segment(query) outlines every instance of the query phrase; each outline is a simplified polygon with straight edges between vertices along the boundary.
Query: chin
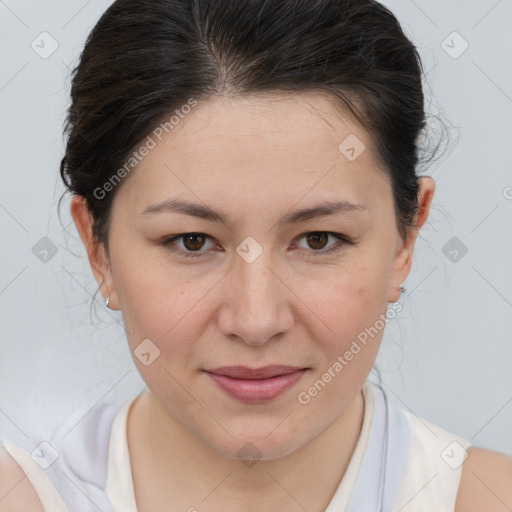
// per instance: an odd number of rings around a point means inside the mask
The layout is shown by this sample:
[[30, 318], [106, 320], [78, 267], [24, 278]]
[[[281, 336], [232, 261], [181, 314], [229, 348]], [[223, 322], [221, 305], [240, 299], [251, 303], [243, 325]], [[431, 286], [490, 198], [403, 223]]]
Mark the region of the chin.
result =
[[[272, 427], [262, 429], [261, 424], [258, 429], [241, 423], [236, 427], [232, 426], [227, 428], [232, 437], [224, 431], [220, 437], [209, 438], [202, 438], [204, 442], [214, 451], [226, 458], [245, 462], [248, 467], [260, 460], [274, 460], [287, 456], [306, 444], [308, 440], [304, 433], [299, 434], [293, 429], [280, 429], [276, 427], [282, 419], [276, 422], [272, 422]], [[312, 433], [311, 438], [315, 437]]]

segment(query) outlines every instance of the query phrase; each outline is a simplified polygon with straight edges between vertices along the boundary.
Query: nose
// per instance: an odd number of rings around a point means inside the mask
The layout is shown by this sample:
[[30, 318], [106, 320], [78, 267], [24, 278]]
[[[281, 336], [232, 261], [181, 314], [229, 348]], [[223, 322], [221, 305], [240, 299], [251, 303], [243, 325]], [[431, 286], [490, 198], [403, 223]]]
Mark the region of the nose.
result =
[[241, 258], [235, 264], [236, 268], [230, 273], [224, 283], [225, 289], [225, 302], [219, 314], [219, 326], [224, 335], [231, 338], [236, 338], [250, 345], [262, 345], [270, 341], [279, 335], [283, 335], [291, 330], [293, 323], [293, 313], [289, 298], [293, 295], [275, 268], [271, 268], [272, 263], [262, 253], [253, 263], [248, 263]]

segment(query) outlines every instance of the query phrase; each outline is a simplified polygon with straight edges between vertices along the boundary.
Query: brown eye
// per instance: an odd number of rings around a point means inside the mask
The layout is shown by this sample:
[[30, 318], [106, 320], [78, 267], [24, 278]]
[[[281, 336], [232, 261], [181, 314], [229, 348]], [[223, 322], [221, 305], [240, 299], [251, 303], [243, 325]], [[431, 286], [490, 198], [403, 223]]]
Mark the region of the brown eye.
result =
[[[356, 245], [354, 241], [348, 237], [342, 234], [329, 232], [323, 232], [315, 232], [305, 233], [298, 238], [299, 240], [305, 237], [307, 244], [307, 252], [313, 256], [319, 256], [334, 253], [343, 249], [347, 245]], [[334, 244], [332, 244], [325, 249], [327, 243], [329, 239], [329, 236], [337, 240]]]
[[201, 249], [207, 236], [200, 234], [190, 234], [182, 237], [183, 239], [183, 244], [186, 249], [192, 251], [196, 251]]
[[312, 233], [307, 235], [307, 241], [310, 247], [315, 250], [320, 250], [324, 248], [328, 241], [329, 234], [322, 232], [317, 233]]
[[[206, 256], [216, 247], [210, 236], [202, 233], [186, 233], [165, 238], [160, 241], [160, 245], [164, 247], [171, 252], [175, 253], [179, 256], [196, 258]], [[307, 244], [306, 251], [309, 255], [318, 256], [334, 253], [341, 250], [347, 245], [356, 245], [357, 243], [348, 237], [339, 233], [325, 232], [313, 232], [305, 233], [297, 239], [306, 238]], [[336, 242], [325, 248], [330, 236], [336, 240]], [[210, 241], [212, 245], [209, 249], [204, 250], [206, 241]], [[181, 240], [181, 247], [177, 242]]]
[[[159, 243], [164, 247], [170, 251], [180, 256], [189, 257], [199, 257], [206, 256], [207, 250], [202, 250], [205, 246], [205, 242], [209, 240], [214, 248], [214, 245], [209, 236], [202, 233], [186, 233], [178, 235], [165, 238]], [[181, 241], [181, 248], [178, 243], [178, 241]]]

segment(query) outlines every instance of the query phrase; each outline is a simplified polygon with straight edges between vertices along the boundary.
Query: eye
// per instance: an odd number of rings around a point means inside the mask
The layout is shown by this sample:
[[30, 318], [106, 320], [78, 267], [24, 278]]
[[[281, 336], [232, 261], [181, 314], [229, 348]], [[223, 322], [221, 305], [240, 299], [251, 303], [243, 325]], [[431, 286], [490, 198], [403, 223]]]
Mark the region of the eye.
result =
[[[208, 235], [201, 233], [185, 233], [182, 234], [163, 239], [160, 244], [172, 252], [185, 257], [202, 257], [206, 251], [199, 251], [204, 245], [205, 239], [211, 239]], [[183, 239], [184, 248], [175, 248], [175, 242], [180, 239]]]
[[[305, 233], [298, 238], [298, 240], [306, 237], [307, 244], [315, 250], [309, 251], [311, 255], [316, 256], [335, 253], [343, 249], [346, 244], [354, 245], [354, 242], [348, 237], [339, 233], [319, 231], [315, 232], [311, 232]], [[329, 237], [332, 237], [338, 240], [327, 249], [322, 250]]]
[[[211, 240], [211, 237], [203, 233], [185, 233], [165, 238], [159, 244], [172, 252], [184, 257], [203, 257], [208, 251], [208, 249], [203, 251], [205, 241]], [[304, 233], [296, 239], [299, 240], [306, 237], [307, 244], [314, 249], [308, 251], [311, 255], [316, 256], [335, 253], [343, 249], [346, 244], [353, 245], [356, 243], [344, 234], [330, 232], [319, 231]], [[336, 242], [327, 249], [323, 248], [329, 237], [336, 239]], [[184, 246], [176, 248], [176, 241], [182, 240]]]

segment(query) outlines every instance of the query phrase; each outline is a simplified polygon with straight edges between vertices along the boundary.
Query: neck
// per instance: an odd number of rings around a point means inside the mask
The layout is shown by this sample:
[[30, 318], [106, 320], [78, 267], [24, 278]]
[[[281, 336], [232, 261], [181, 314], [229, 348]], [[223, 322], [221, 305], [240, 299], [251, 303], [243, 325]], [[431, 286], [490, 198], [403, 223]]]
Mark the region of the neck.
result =
[[165, 508], [172, 502], [174, 509], [205, 512], [210, 510], [237, 511], [256, 511], [274, 508], [283, 511], [321, 511], [325, 510], [345, 473], [358, 441], [364, 413], [363, 393], [359, 392], [344, 412], [322, 433], [298, 449], [283, 457], [271, 460], [260, 460], [252, 464], [244, 465], [241, 461], [228, 458], [213, 450], [163, 410], [160, 404], [147, 389], [135, 401], [128, 416], [127, 435], [137, 508], [141, 512]]

